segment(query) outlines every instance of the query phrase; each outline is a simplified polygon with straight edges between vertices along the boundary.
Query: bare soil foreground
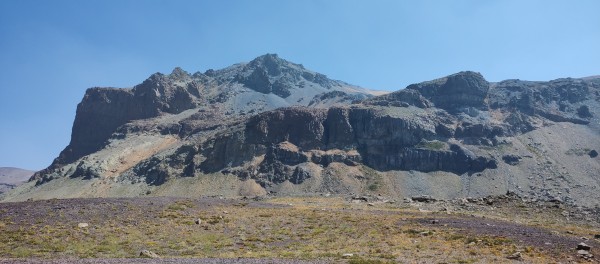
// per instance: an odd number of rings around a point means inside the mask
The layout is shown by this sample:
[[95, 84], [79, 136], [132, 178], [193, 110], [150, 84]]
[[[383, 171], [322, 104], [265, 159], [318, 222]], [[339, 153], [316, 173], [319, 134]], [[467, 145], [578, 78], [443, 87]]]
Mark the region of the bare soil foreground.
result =
[[[196, 199], [176, 198], [111, 198], [50, 200], [0, 204], [0, 263], [332, 263], [584, 263], [597, 261], [592, 256], [599, 248], [600, 226], [593, 213], [567, 208], [561, 204], [524, 202], [519, 199], [506, 196], [492, 199], [476, 199], [447, 202], [388, 201], [380, 197], [307, 197], [256, 199], [226, 199], [214, 197]], [[575, 248], [582, 242], [591, 248], [583, 252]], [[145, 259], [139, 254], [143, 251], [154, 255], [155, 259]]]

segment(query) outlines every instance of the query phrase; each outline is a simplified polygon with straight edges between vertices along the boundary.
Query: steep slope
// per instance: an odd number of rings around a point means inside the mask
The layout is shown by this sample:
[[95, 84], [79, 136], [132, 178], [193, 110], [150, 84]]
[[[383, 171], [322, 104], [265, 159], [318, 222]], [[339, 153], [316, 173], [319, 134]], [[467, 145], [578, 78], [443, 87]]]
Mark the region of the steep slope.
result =
[[34, 173], [34, 171], [11, 167], [0, 167], [0, 195], [5, 192], [10, 190], [26, 182]]
[[[554, 200], [592, 207], [599, 205], [600, 195], [595, 191], [599, 186], [600, 163], [597, 152], [600, 148], [600, 83], [597, 78], [561, 79], [545, 82], [510, 80], [489, 84], [480, 73], [462, 72], [438, 79], [409, 86], [405, 89], [374, 97], [366, 90], [328, 79], [272, 55], [265, 55], [249, 63], [235, 65], [222, 70], [190, 75], [180, 70], [166, 76], [161, 87], [152, 78], [131, 90], [101, 90], [107, 93], [129, 93], [131, 98], [117, 104], [121, 109], [112, 108], [116, 113], [133, 106], [139, 115], [126, 117], [112, 123], [110, 134], [85, 151], [74, 141], [49, 169], [37, 174], [29, 184], [10, 193], [5, 200], [21, 200], [26, 198], [164, 195], [192, 196], [209, 195], [258, 195], [269, 193], [277, 195], [330, 193], [347, 194], [373, 193], [398, 198], [426, 195], [441, 199], [480, 197], [513, 193], [525, 199]], [[88, 105], [95, 105], [91, 109], [103, 109], [97, 103], [112, 105], [115, 100], [87, 99], [79, 107], [73, 134], [80, 133], [77, 119], [102, 118], [105, 110], [84, 111]], [[182, 97], [190, 83], [199, 88]], [[154, 100], [143, 99], [151, 90]], [[68, 152], [69, 148], [81, 150]]]

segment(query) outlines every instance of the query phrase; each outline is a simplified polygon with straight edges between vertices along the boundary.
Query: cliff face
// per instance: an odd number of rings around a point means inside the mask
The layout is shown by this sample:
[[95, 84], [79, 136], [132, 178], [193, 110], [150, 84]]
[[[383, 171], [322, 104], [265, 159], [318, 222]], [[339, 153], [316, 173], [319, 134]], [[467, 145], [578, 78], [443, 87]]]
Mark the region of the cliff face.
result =
[[188, 74], [177, 68], [169, 76], [158, 73], [153, 75], [141, 84], [136, 86], [132, 89], [92, 88], [87, 90], [82, 102], [78, 104], [70, 144], [60, 155], [55, 164], [67, 164], [89, 154], [97, 151], [104, 147], [107, 141], [117, 128], [133, 120], [156, 117], [164, 113], [177, 114], [200, 105], [202, 101], [200, 94], [202, 90], [202, 84], [191, 79]]
[[434, 80], [412, 85], [392, 93], [376, 96], [374, 92], [331, 79], [268, 53], [248, 63], [237, 64], [224, 69], [191, 74], [177, 68], [170, 75], [156, 74], [131, 89], [90, 88], [78, 106], [70, 144], [49, 168], [38, 173], [32, 179], [32, 189], [68, 188], [60, 182], [81, 179], [110, 187], [86, 187], [81, 192], [91, 196], [120, 196], [109, 189], [135, 188], [126, 195], [142, 195], [184, 182], [199, 181], [196, 189], [206, 190], [197, 195], [256, 185], [239, 182], [254, 181], [270, 193], [352, 193], [377, 192], [398, 197], [423, 194], [449, 198], [460, 196], [483, 196], [511, 192], [538, 199], [552, 199], [562, 195], [563, 200], [582, 201], [599, 185], [595, 177], [600, 168], [597, 153], [599, 146], [600, 81], [596, 78], [578, 79], [561, 79], [545, 82], [510, 80], [489, 84], [480, 73], [462, 72]]
[[[460, 174], [468, 172], [472, 173], [496, 167], [496, 161], [489, 157], [478, 156], [456, 144], [444, 143], [450, 139], [439, 135], [435, 132], [436, 122], [429, 119], [425, 112], [416, 112], [411, 117], [399, 110], [403, 116], [391, 114], [382, 109], [366, 107], [320, 109], [292, 108], [272, 111], [254, 117], [247, 121], [244, 129], [210, 142], [202, 147], [204, 151], [199, 154], [208, 158], [197, 167], [205, 174], [243, 165], [254, 157], [265, 155], [264, 161], [255, 168], [244, 168], [236, 173], [259, 180], [268, 179], [277, 184], [292, 178], [297, 171], [296, 165], [309, 162], [325, 167], [334, 162], [344, 163], [350, 166], [365, 165], [380, 171], [399, 170], [414, 170], [426, 172], [437, 171], [446, 171]], [[269, 182], [258, 181], [264, 184]]]
[[473, 72], [461, 72], [443, 78], [416, 84], [409, 85], [406, 89], [375, 98], [366, 101], [366, 103], [374, 105], [391, 106], [406, 106], [410, 105], [422, 108], [434, 107], [446, 110], [448, 112], [454, 114], [470, 109], [488, 110], [488, 92], [490, 88], [490, 84], [485, 80], [481, 74]]
[[486, 110], [488, 106], [486, 101], [489, 89], [489, 83], [485, 80], [481, 74], [473, 72], [461, 72], [443, 78], [418, 84], [414, 84], [407, 87], [407, 90], [414, 90], [418, 92], [424, 97], [433, 103], [435, 107], [441, 108], [451, 112], [456, 112], [469, 107]]

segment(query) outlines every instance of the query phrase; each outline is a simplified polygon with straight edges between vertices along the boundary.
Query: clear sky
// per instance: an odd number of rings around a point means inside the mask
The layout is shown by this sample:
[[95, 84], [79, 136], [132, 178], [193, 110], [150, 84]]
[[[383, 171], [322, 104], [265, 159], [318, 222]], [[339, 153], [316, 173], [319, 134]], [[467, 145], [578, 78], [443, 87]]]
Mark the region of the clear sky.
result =
[[68, 144], [77, 104], [83, 96], [86, 88], [97, 86], [131, 87], [141, 82], [154, 72], [168, 73], [177, 65], [190, 72], [222, 68], [238, 62], [244, 62], [266, 53], [277, 53], [282, 57], [333, 78], [369, 88], [383, 90], [398, 90], [412, 83], [428, 80], [464, 70], [479, 71], [491, 82], [512, 78], [531, 80], [548, 80], [563, 77], [580, 77], [600, 74], [600, 0], [561, 1], [553, 0], [456, 0], [450, 1], [354, 0], [200, 0], [188, 1], [166, 0], [72, 0], [1, 0], [0, 9], [0, 166], [12, 166], [30, 169], [43, 169]]

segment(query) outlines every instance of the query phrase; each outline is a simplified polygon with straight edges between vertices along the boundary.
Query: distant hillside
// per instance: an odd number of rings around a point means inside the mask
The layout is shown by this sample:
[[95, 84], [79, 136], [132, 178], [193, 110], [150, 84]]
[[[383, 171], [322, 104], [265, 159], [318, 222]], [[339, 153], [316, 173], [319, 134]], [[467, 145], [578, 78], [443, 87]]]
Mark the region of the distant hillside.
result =
[[12, 189], [26, 182], [36, 171], [32, 171], [18, 168], [8, 167], [0, 167], [0, 194]]

